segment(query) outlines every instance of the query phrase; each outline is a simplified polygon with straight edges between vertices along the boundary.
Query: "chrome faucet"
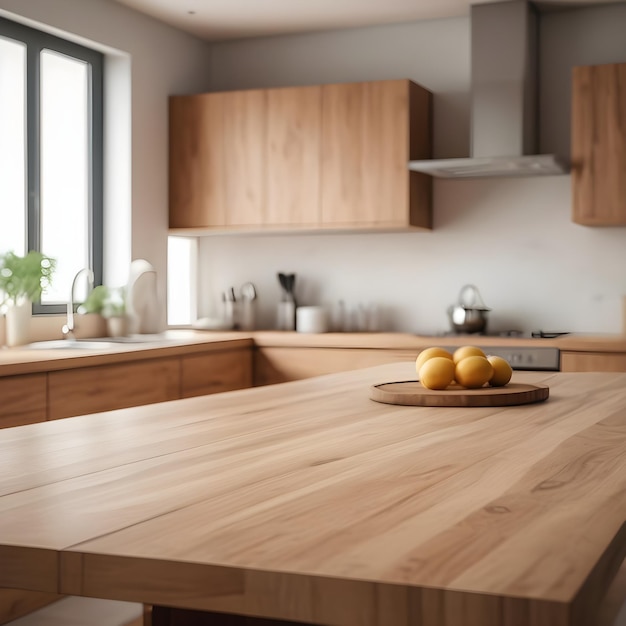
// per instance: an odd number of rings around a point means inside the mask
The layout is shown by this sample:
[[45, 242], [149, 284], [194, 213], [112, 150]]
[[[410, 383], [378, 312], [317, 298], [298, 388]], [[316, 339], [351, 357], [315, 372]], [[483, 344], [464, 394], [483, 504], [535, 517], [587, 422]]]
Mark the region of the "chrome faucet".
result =
[[93, 271], [89, 268], [83, 268], [74, 276], [71, 287], [70, 296], [67, 306], [67, 319], [66, 323], [62, 328], [62, 334], [65, 339], [73, 339], [75, 328], [74, 314], [75, 288], [78, 280], [82, 275], [86, 273], [89, 287], [92, 289], [94, 284], [94, 276]]

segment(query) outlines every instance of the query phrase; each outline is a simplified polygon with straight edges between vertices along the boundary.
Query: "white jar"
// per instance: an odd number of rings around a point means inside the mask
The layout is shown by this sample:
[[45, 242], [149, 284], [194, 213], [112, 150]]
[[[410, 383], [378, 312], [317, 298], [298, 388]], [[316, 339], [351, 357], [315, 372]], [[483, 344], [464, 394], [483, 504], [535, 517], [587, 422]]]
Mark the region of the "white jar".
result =
[[327, 312], [323, 307], [317, 306], [303, 306], [296, 309], [296, 331], [304, 333], [324, 333], [328, 331], [328, 325]]

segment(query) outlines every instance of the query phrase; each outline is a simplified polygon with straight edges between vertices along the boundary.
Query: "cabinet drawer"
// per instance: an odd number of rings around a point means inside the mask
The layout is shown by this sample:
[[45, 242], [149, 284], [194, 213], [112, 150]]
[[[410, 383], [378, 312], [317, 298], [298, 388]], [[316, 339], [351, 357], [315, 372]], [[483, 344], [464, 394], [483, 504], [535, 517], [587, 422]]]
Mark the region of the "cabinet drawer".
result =
[[247, 349], [186, 356], [182, 356], [181, 391], [181, 397], [184, 398], [246, 388], [252, 386], [252, 363], [251, 350]]
[[0, 427], [8, 427], [46, 421], [46, 374], [30, 374], [18, 376], [0, 377]]
[[595, 371], [606, 372], [626, 372], [626, 354], [620, 353], [596, 353], [588, 352], [582, 353], [561, 351], [561, 371], [568, 372], [591, 372]]
[[178, 358], [164, 358], [117, 365], [107, 365], [53, 372], [49, 372], [49, 419], [55, 419], [177, 399], [179, 395], [180, 362]]

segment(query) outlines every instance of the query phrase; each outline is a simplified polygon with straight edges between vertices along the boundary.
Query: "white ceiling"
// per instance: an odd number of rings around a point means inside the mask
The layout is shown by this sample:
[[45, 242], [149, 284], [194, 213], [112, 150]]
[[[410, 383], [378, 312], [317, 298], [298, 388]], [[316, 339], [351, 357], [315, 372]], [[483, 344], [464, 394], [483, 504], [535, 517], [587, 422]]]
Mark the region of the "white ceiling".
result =
[[[237, 0], [114, 0], [208, 41], [212, 41], [250, 37], [309, 32], [457, 16], [469, 14], [469, 5], [496, 0]], [[620, 0], [550, 0], [545, 7], [568, 7], [615, 2]]]

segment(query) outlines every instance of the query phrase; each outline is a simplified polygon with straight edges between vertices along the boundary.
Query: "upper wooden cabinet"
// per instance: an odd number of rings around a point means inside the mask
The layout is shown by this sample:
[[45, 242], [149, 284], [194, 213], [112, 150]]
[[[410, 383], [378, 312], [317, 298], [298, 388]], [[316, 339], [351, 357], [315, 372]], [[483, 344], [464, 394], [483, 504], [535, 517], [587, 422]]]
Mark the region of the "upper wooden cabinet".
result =
[[170, 228], [218, 230], [361, 228], [376, 229], [431, 228], [431, 177], [407, 170], [408, 160], [431, 157], [431, 93], [406, 79], [385, 81], [214, 93], [190, 96], [175, 96], [170, 99]]
[[267, 91], [267, 137], [264, 156], [265, 176], [265, 201], [262, 211], [257, 214], [262, 225], [315, 225], [319, 222], [320, 200], [321, 110], [322, 91], [319, 86], [308, 87], [272, 89]]
[[240, 226], [255, 222], [264, 202], [263, 191], [264, 132], [266, 95], [263, 91], [252, 90], [240, 92], [206, 94], [170, 98], [169, 184], [170, 227], [206, 227]]
[[324, 225], [395, 228], [410, 226], [431, 228], [431, 177], [406, 170], [410, 159], [428, 159], [431, 155], [430, 119], [431, 97], [429, 92], [407, 80], [358, 83], [327, 85], [323, 86], [322, 165], [322, 187], [321, 218]]
[[595, 66], [582, 66], [573, 68], [572, 117], [572, 175], [573, 221], [579, 224], [601, 226], [626, 225], [626, 63]]

